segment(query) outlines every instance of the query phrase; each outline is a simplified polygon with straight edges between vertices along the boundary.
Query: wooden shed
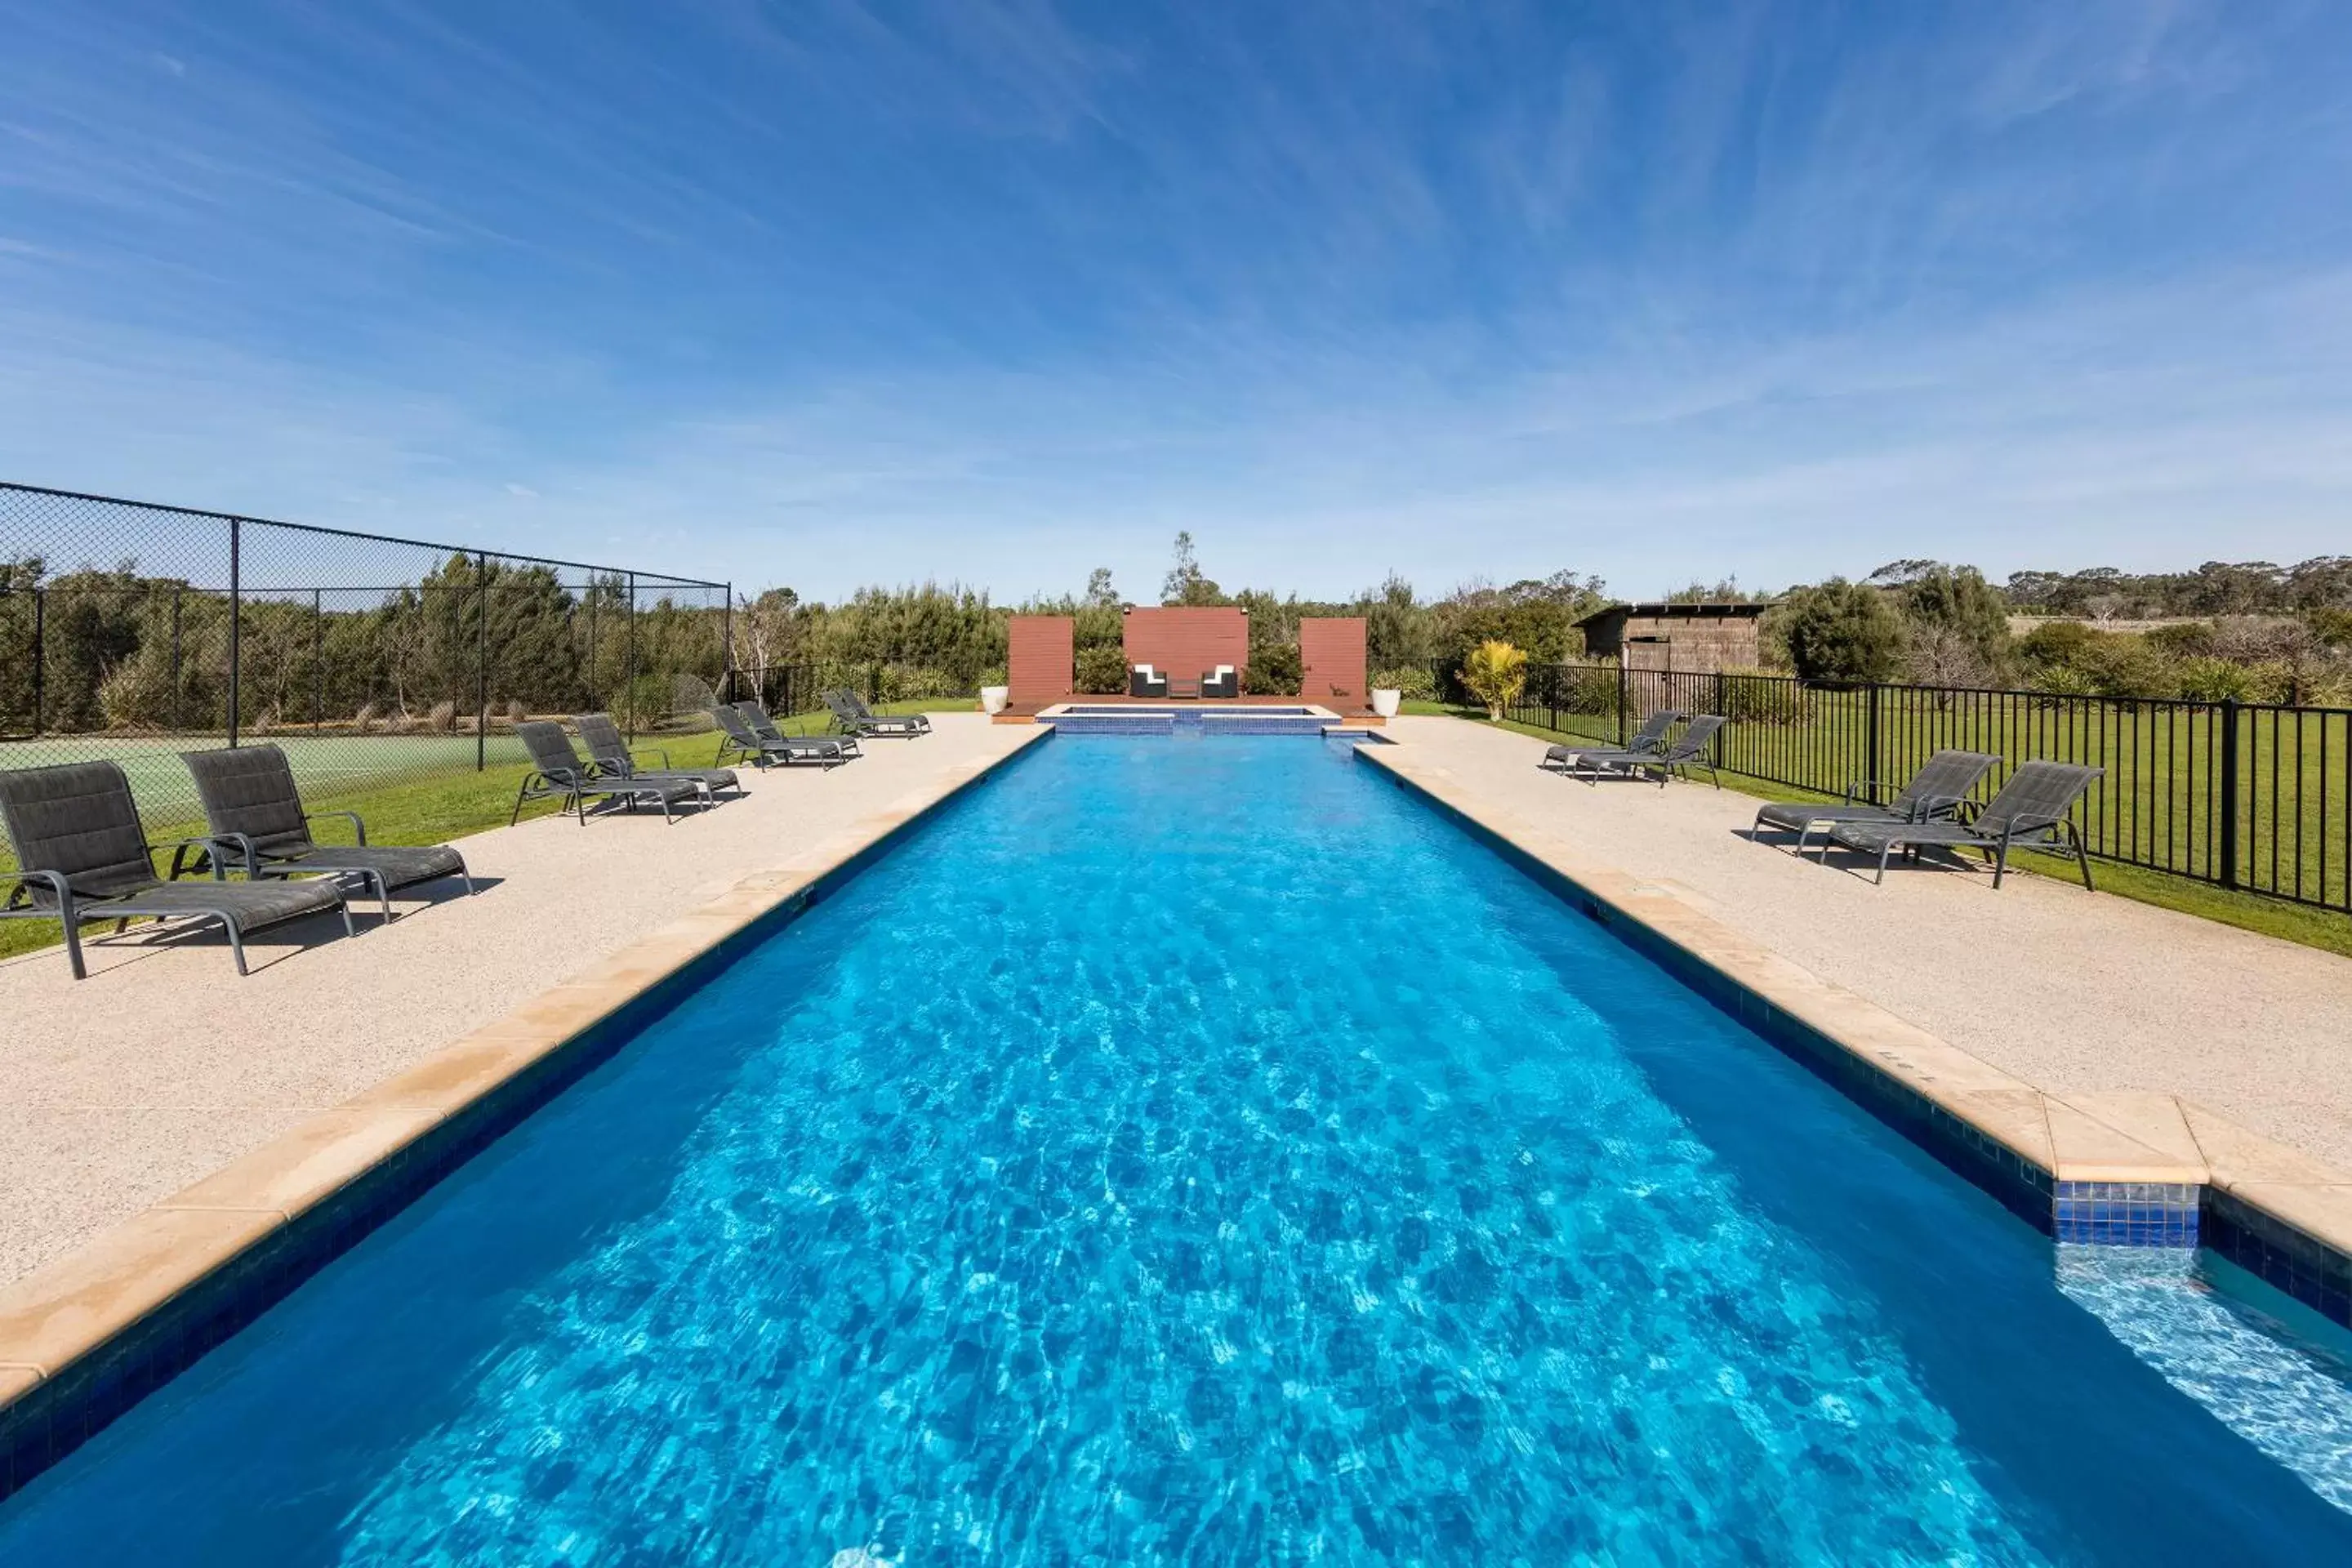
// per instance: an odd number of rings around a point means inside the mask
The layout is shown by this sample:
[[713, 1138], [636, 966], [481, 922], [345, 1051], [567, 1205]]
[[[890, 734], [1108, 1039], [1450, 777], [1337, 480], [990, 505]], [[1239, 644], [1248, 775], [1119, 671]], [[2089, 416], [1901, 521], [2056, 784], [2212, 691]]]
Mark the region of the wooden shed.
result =
[[1584, 633], [1588, 658], [1621, 659], [1627, 668], [1710, 674], [1728, 668], [1752, 668], [1760, 666], [1759, 622], [1769, 603], [1696, 603], [1652, 602], [1612, 605], [1586, 616], [1578, 624]]

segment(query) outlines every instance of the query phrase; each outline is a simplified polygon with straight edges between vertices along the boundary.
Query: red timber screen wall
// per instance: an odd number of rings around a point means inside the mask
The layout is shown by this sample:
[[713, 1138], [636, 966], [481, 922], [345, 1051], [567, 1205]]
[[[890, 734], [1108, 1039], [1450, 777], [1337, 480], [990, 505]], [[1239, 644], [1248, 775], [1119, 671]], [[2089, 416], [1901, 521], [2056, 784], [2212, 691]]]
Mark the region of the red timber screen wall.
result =
[[1013, 616], [1008, 620], [1008, 704], [1017, 708], [1041, 707], [1066, 700], [1074, 694], [1074, 621], [1071, 617]]
[[1364, 710], [1368, 706], [1366, 621], [1360, 617], [1301, 618], [1299, 628], [1302, 674], [1301, 697], [1304, 701], [1320, 704], [1341, 712]]
[[1246, 670], [1250, 626], [1245, 611], [1231, 607], [1129, 608], [1123, 616], [1123, 650], [1129, 668], [1148, 663], [1158, 672], [1188, 681], [1198, 679], [1223, 664]]

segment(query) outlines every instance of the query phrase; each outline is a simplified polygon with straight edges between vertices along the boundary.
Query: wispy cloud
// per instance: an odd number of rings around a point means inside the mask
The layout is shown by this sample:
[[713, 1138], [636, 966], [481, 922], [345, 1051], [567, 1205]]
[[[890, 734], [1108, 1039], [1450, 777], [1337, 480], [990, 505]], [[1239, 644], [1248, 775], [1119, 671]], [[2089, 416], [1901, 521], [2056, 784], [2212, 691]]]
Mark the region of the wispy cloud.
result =
[[1019, 593], [1071, 586], [1097, 563], [1145, 582], [1178, 526], [1193, 530], [1214, 575], [1338, 593], [1398, 568], [1430, 584], [1578, 566], [1639, 591], [1727, 571], [1769, 584], [1910, 554], [1965, 554], [1990, 568], [2336, 549], [2352, 480], [2352, 245], [2331, 215], [2352, 133], [2324, 62], [2352, 38], [2341, 14], [2187, 4], [1817, 16], [1764, 4], [1570, 16], [1549, 5], [1195, 6], [1077, 21], [1048, 4], [710, 5], [568, 20], [425, 5], [84, 12], [0, 0], [14, 57], [0, 79], [0, 474], [573, 555], [627, 556], [820, 594], [929, 571]]

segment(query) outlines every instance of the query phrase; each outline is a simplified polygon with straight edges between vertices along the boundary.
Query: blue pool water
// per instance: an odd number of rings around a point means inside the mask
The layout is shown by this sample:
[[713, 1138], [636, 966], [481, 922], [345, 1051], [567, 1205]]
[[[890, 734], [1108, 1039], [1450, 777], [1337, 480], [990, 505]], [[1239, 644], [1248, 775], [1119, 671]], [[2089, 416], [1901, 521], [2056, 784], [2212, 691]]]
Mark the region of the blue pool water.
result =
[[2320, 1496], [2345, 1384], [2327, 1350], [2254, 1331], [2263, 1310], [2174, 1259], [2059, 1250], [1338, 747], [1309, 740], [1056, 740], [955, 805], [454, 1177], [0, 1510], [0, 1563], [2335, 1563], [2352, 1561], [2352, 1520]]

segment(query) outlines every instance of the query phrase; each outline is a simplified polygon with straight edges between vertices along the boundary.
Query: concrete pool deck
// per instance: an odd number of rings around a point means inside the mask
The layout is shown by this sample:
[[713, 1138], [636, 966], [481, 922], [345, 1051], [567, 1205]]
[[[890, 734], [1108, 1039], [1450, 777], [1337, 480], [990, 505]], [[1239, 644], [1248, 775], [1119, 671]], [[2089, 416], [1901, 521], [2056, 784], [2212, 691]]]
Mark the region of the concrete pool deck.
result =
[[0, 960], [0, 1285], [5, 1285], [520, 1007], [643, 938], [729, 894], [754, 874], [838, 862], [877, 833], [969, 783], [977, 771], [1043, 738], [1045, 731], [992, 726], [976, 713], [936, 715], [931, 737], [866, 742], [864, 759], [837, 768], [737, 769], [747, 793], [667, 826], [657, 811], [593, 817], [586, 826], [554, 816], [471, 836], [459, 844], [482, 890], [469, 900], [451, 882], [431, 889], [433, 907], [395, 900], [399, 917], [385, 930], [362, 910], [355, 941], [329, 920], [264, 933], [248, 947], [255, 973], [240, 981], [217, 934], [148, 943], [133, 933], [87, 943], [92, 978], [77, 984], [56, 948]]

